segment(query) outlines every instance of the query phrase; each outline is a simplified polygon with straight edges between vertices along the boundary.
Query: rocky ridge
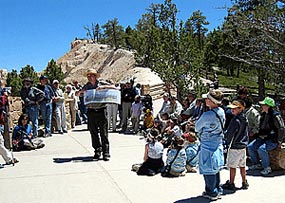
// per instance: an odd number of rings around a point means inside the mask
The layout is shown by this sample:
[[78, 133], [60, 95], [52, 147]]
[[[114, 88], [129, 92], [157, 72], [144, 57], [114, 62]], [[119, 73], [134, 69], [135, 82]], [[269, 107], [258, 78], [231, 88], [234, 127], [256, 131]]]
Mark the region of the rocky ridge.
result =
[[65, 74], [65, 82], [69, 83], [76, 79], [81, 83], [86, 82], [86, 78], [84, 75], [87, 69], [92, 68], [96, 69], [101, 75], [101, 78], [106, 79], [111, 79], [115, 82], [119, 82], [128, 80], [135, 77], [135, 82], [143, 84], [159, 84], [163, 81], [153, 72], [149, 68], [139, 67], [135, 67], [135, 60], [133, 52], [121, 49], [114, 50], [114, 49], [107, 45], [100, 44], [94, 43], [89, 40], [80, 40], [76, 39], [71, 44], [71, 50], [57, 60], [57, 64], [61, 66], [62, 69]]

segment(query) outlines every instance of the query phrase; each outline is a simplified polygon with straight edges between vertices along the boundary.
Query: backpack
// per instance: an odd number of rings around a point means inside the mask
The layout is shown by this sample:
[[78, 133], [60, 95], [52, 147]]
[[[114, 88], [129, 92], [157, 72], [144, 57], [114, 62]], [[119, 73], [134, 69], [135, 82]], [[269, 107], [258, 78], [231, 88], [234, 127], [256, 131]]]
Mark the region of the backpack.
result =
[[5, 118], [6, 110], [8, 104], [8, 100], [7, 96], [3, 95], [1, 96], [0, 97], [0, 124], [3, 124], [5, 122]]

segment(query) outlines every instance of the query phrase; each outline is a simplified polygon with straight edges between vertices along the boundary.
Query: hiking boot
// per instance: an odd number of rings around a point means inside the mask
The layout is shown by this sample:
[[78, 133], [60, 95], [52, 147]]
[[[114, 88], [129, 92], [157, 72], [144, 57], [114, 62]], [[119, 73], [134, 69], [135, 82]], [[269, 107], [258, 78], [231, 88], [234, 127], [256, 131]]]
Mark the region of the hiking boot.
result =
[[240, 188], [245, 190], [249, 188], [249, 184], [248, 184], [247, 180], [244, 182], [242, 182], [242, 187]]
[[250, 166], [247, 168], [250, 170], [261, 170], [262, 168], [261, 164], [255, 164]]
[[226, 182], [226, 183], [221, 186], [223, 189], [235, 191], [236, 190], [235, 185], [234, 183], [230, 183], [228, 179]]
[[215, 195], [217, 196], [211, 196], [209, 195], [204, 191], [202, 194], [203, 197], [206, 198], [210, 199], [212, 201], [217, 200], [221, 198], [220, 195], [220, 194]]
[[260, 173], [263, 175], [267, 175], [271, 173], [272, 171], [271, 167], [267, 167], [263, 169]]

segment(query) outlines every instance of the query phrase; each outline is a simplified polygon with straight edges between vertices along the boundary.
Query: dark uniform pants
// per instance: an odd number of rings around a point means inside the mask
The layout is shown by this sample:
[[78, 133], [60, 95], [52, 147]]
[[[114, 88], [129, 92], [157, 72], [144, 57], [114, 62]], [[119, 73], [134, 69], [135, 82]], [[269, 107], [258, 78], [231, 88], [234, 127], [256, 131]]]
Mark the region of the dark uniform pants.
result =
[[[109, 149], [108, 130], [108, 125], [106, 108], [97, 110], [92, 109], [88, 109], [87, 113], [88, 115], [88, 130], [90, 131], [92, 143], [92, 147], [94, 148], [95, 152], [96, 153], [103, 152], [103, 155], [109, 155]], [[100, 137], [99, 135], [100, 132]]]

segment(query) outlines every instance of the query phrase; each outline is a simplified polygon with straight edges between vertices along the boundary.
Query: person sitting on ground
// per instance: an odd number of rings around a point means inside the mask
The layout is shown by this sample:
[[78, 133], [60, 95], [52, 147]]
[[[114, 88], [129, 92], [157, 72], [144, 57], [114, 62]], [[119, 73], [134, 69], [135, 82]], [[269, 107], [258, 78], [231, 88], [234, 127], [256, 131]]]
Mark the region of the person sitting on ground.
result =
[[186, 117], [190, 118], [192, 115], [194, 111], [194, 109], [196, 105], [196, 92], [192, 90], [193, 91], [191, 91], [188, 93], [189, 107], [183, 112], [181, 114]]
[[161, 117], [161, 121], [162, 125], [161, 134], [164, 134], [165, 130], [169, 125], [169, 121], [170, 117], [168, 113], [163, 113]]
[[171, 112], [171, 106], [169, 98], [169, 93], [164, 93], [163, 96], [163, 102], [161, 108], [158, 113], [157, 116], [160, 119], [162, 119], [163, 114], [168, 113], [166, 114], [170, 114]]
[[178, 101], [176, 97], [172, 96], [171, 95], [170, 100], [172, 110], [170, 116], [173, 116], [178, 117], [181, 113], [183, 109], [182, 104]]
[[144, 116], [142, 129], [145, 131], [147, 131], [147, 129], [149, 129], [153, 127], [154, 122], [154, 118], [152, 113], [150, 109], [147, 109], [145, 114]]
[[192, 124], [194, 123], [187, 123], [185, 129], [186, 129], [182, 136], [182, 137], [184, 140], [184, 146], [186, 153], [187, 158], [186, 162], [186, 166], [187, 172], [195, 173], [197, 172], [196, 168], [198, 164], [199, 160], [198, 152], [199, 142], [195, 132], [195, 126]]
[[260, 114], [256, 108], [251, 104], [248, 104], [251, 106], [247, 106], [244, 111], [245, 113], [246, 118], [248, 119], [249, 129], [249, 143], [256, 139], [259, 129], [260, 119]]
[[[281, 148], [284, 137], [285, 130], [283, 121], [279, 113], [272, 108], [275, 106], [275, 102], [271, 97], [266, 97], [263, 101], [259, 102], [261, 104], [262, 110], [260, 121], [260, 125], [258, 134], [256, 139], [248, 145], [248, 151], [253, 165], [248, 168], [251, 170], [260, 169], [264, 168], [261, 172], [262, 175], [266, 175], [271, 174], [272, 170], [270, 166], [270, 160], [268, 152], [272, 150], [277, 148]], [[261, 160], [261, 166], [260, 162], [259, 157]]]
[[41, 148], [43, 148], [45, 145], [41, 139], [32, 137], [32, 127], [29, 123], [28, 125], [28, 116], [27, 114], [23, 114], [19, 117], [18, 121], [18, 125], [16, 126], [15, 127], [13, 131], [12, 142], [13, 146], [13, 150], [18, 151], [27, 150], [31, 150]]
[[179, 126], [178, 125], [178, 119], [176, 117], [172, 116], [168, 122], [169, 122], [169, 126], [166, 128], [161, 141], [165, 148], [166, 148], [171, 144], [173, 137], [177, 136], [181, 137], [182, 136], [182, 132]]
[[163, 154], [163, 146], [157, 139], [159, 135], [159, 131], [155, 129], [151, 129], [147, 137], [147, 142], [145, 146], [144, 158], [144, 162], [143, 163], [140, 167], [137, 172], [138, 175], [145, 175], [152, 176], [160, 172], [164, 165], [163, 158], [162, 160]]
[[194, 101], [196, 101], [193, 112], [190, 118], [190, 120], [194, 122], [199, 119], [202, 114], [204, 110], [204, 100], [202, 98], [198, 98]]
[[163, 127], [162, 122], [158, 119], [156, 119], [158, 118], [154, 119], [154, 124], [152, 128], [152, 129], [156, 129], [160, 132], [158, 133], [161, 134], [161, 131]]
[[225, 135], [227, 144], [229, 146], [227, 158], [227, 165], [230, 170], [230, 179], [226, 181], [226, 183], [222, 185], [222, 188], [235, 191], [236, 190], [234, 182], [236, 173], [236, 168], [240, 167], [240, 172], [242, 180], [242, 189], [248, 189], [249, 185], [246, 179], [246, 172], [245, 168], [246, 164], [246, 148], [248, 144], [248, 121], [245, 116], [244, 112], [245, 104], [242, 100], [237, 100], [239, 101], [234, 101], [228, 106], [231, 110], [234, 117], [232, 118]]
[[[173, 139], [169, 149], [167, 153], [166, 165], [164, 169], [162, 170], [162, 176], [171, 177], [175, 177], [184, 176], [186, 172], [186, 162], [187, 158], [185, 149], [184, 148], [184, 141], [182, 137], [180, 136], [175, 136]], [[165, 172], [163, 172], [168, 168], [169, 168], [169, 170], [165, 175]]]

